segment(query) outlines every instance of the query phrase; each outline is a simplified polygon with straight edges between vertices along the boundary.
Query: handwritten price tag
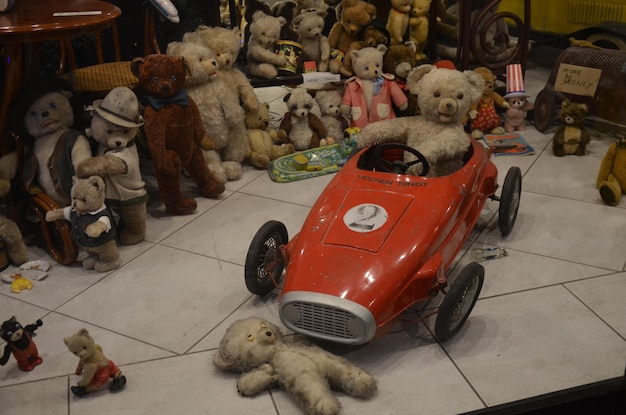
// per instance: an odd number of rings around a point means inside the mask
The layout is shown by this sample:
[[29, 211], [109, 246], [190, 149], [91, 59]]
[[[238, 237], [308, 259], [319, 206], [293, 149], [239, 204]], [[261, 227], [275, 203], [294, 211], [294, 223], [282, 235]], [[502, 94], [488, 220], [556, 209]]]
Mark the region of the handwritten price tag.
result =
[[555, 91], [585, 96], [594, 96], [602, 73], [601, 69], [566, 64], [562, 63], [559, 67], [555, 84]]

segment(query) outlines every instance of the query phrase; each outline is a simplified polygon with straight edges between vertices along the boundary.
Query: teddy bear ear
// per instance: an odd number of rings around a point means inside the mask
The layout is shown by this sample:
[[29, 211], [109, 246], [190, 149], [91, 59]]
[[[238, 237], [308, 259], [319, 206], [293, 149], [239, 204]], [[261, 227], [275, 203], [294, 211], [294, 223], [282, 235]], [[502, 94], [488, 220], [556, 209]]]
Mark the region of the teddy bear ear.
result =
[[379, 44], [376, 48], [378, 51], [384, 54], [387, 50], [387, 46], [383, 44]]
[[281, 27], [283, 27], [287, 22], [287, 21], [284, 17], [280, 16], [278, 17], [277, 18], [277, 19]]
[[472, 86], [474, 86], [476, 92], [475, 97], [472, 97], [472, 101], [478, 100], [482, 94], [484, 90], [485, 86], [485, 81], [483, 77], [478, 73], [470, 70], [467, 70], [462, 72]]
[[254, 12], [252, 18], [253, 21], [257, 21], [267, 16], [262, 10], [258, 10]]
[[135, 57], [131, 62], [131, 72], [138, 78], [140, 78], [140, 72], [141, 66], [145, 63], [144, 58], [140, 57]]
[[284, 102], [287, 102], [291, 96], [291, 93], [289, 93], [285, 95], [283, 99]]
[[428, 73], [429, 73], [435, 69], [435, 66], [429, 64], [425, 64], [417, 67], [412, 70], [409, 74], [407, 78], [407, 83], [409, 86], [410, 92], [417, 95], [419, 93], [416, 89], [418, 82]]

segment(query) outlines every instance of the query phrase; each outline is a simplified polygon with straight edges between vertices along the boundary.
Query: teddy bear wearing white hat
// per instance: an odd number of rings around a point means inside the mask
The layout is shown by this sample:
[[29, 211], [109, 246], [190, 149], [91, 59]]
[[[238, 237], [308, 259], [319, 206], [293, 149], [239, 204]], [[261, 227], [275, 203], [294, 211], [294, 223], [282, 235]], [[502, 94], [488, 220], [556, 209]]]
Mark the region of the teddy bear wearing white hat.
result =
[[146, 207], [148, 196], [140, 171], [139, 158], [135, 138], [144, 121], [139, 112], [138, 100], [133, 91], [126, 87], [117, 87], [110, 91], [103, 100], [97, 100], [92, 103], [94, 108], [90, 129], [91, 136], [98, 144], [95, 156], [81, 162], [77, 168], [77, 176], [82, 179], [95, 175], [102, 177], [105, 183], [106, 195], [106, 205], [115, 211], [119, 216], [118, 230], [120, 243], [124, 245], [137, 244], [145, 239], [146, 227]]

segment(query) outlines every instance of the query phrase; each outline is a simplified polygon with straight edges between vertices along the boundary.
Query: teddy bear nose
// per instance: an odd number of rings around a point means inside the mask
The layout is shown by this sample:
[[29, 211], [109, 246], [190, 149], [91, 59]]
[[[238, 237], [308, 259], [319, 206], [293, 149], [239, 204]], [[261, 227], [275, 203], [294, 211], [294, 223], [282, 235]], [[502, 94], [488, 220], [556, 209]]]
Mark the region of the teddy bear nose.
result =
[[49, 115], [49, 111], [43, 111], [41, 114], [42, 117], [48, 117]]
[[120, 141], [115, 141], [115, 143], [114, 143], [116, 147], [116, 148], [120, 148], [121, 147], [123, 143]]

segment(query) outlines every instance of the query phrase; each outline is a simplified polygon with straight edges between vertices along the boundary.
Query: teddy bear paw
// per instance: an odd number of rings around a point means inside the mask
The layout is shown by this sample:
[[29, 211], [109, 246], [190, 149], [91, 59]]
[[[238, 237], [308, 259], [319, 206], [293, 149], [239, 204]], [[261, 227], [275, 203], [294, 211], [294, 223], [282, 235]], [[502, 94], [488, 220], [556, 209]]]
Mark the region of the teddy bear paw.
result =
[[317, 402], [312, 402], [310, 407], [308, 413], [318, 415], [335, 415], [340, 413], [341, 406], [339, 402], [336, 398], [332, 397], [323, 397], [316, 401]]
[[258, 168], [263, 169], [268, 167], [270, 163], [270, 158], [266, 155], [259, 155], [255, 157], [253, 161], [253, 165]]
[[374, 377], [367, 373], [362, 371], [360, 371], [351, 377], [345, 387], [345, 392], [350, 395], [355, 397], [362, 398], [368, 398], [374, 395], [377, 390], [377, 383]]
[[80, 397], [82, 397], [86, 395], [88, 392], [86, 388], [85, 387], [73, 386], [71, 387], [71, 391], [75, 396]]
[[483, 133], [482, 130], [477, 129], [473, 129], [475, 130], [472, 130], [471, 135], [474, 139], [478, 139], [483, 137]]

